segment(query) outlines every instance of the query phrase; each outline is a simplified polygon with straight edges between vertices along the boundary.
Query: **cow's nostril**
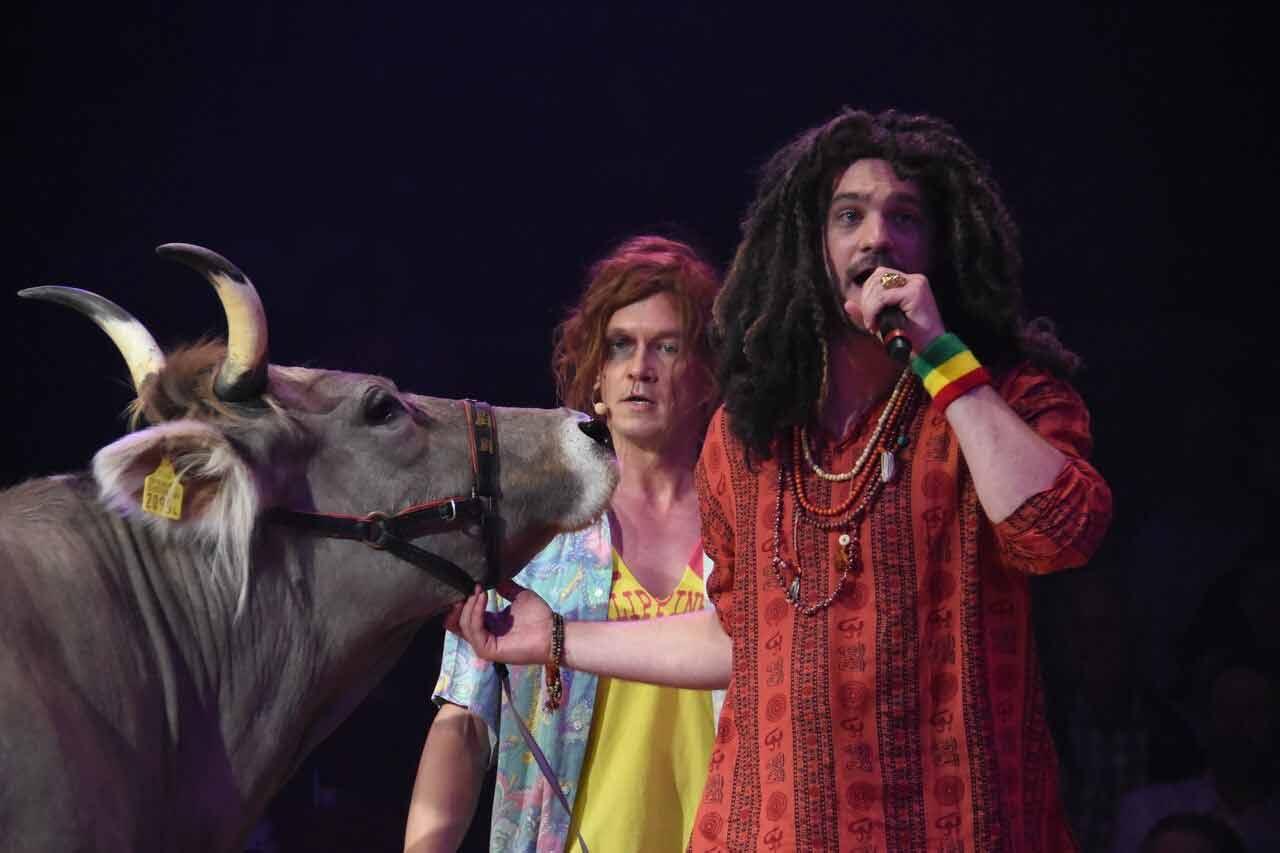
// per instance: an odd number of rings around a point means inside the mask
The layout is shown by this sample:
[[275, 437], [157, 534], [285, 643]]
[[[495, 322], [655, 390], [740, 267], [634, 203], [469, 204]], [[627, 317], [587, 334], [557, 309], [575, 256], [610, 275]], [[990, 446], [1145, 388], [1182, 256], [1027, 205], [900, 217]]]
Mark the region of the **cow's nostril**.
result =
[[604, 421], [596, 419], [591, 419], [578, 422], [578, 427], [583, 433], [593, 440], [605, 447], [612, 449], [612, 443], [610, 434], [607, 425]]

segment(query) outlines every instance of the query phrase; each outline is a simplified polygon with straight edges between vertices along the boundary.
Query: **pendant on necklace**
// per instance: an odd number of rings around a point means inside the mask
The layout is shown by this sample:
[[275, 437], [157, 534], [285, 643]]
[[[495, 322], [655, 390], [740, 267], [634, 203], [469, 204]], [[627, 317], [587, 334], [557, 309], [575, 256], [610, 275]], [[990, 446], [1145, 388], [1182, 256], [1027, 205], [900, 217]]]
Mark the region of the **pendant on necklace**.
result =
[[885, 450], [881, 452], [880, 463], [880, 478], [883, 483], [888, 483], [894, 478], [896, 471], [896, 458], [893, 452], [889, 450]]
[[786, 595], [787, 599], [793, 604], [798, 604], [800, 599], [800, 578], [798, 574], [793, 580], [787, 590]]

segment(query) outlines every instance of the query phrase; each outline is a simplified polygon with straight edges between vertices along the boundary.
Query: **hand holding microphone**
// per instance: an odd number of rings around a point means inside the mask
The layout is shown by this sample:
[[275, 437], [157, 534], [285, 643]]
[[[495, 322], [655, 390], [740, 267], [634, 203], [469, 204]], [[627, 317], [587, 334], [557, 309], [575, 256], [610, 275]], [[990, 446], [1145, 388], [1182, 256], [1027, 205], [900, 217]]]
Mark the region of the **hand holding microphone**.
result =
[[[880, 335], [887, 353], [903, 365], [908, 362], [914, 348], [921, 348], [945, 331], [926, 278], [922, 275], [910, 275], [881, 265], [867, 278], [857, 299], [864, 327]], [[890, 300], [885, 298], [889, 291], [896, 291], [902, 288], [909, 288]]]
[[[907, 318], [902, 309], [896, 305], [888, 305], [881, 310], [875, 319], [875, 324], [889, 356], [900, 363], [906, 364], [910, 359], [912, 348], [911, 342], [905, 332]], [[906, 277], [900, 273], [889, 271], [881, 274], [879, 281], [884, 290], [894, 289], [904, 286], [907, 282]]]

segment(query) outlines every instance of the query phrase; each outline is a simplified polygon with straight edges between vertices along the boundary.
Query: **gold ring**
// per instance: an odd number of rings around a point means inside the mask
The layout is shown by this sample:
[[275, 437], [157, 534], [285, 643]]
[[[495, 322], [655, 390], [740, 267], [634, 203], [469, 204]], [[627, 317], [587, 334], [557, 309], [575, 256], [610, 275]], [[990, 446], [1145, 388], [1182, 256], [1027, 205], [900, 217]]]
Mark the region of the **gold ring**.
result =
[[893, 271], [885, 271], [880, 277], [879, 282], [884, 289], [894, 289], [902, 287], [907, 284], [907, 278], [900, 273]]

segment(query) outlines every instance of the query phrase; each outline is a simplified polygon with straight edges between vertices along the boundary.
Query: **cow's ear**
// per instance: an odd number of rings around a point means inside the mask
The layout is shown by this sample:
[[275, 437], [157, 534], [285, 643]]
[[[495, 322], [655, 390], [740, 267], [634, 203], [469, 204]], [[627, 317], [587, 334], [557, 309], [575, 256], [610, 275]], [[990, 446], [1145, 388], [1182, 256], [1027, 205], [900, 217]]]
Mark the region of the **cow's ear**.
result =
[[248, 537], [260, 503], [252, 471], [220, 431], [196, 420], [178, 420], [151, 427], [126, 436], [98, 451], [93, 460], [93, 472], [104, 500], [118, 510], [158, 526], [205, 532], [217, 539]]

